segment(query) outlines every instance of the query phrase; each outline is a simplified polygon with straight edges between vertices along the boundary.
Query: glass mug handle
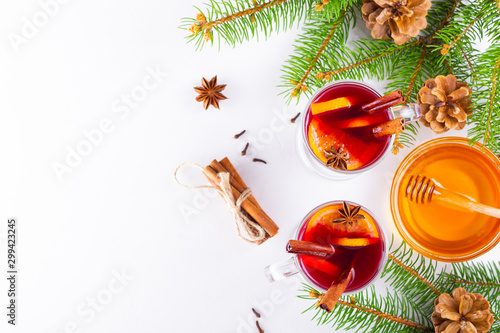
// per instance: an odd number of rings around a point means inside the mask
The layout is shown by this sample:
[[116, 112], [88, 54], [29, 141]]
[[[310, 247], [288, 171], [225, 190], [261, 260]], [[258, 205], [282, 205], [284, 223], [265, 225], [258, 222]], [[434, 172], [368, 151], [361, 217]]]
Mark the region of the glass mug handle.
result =
[[267, 279], [271, 282], [282, 280], [298, 273], [299, 273], [299, 269], [296, 264], [295, 257], [290, 257], [289, 259], [276, 263], [270, 265], [265, 268], [264, 272]]
[[422, 113], [421, 109], [419, 105], [415, 103], [407, 103], [409, 104], [404, 104], [395, 106], [391, 108], [391, 111], [393, 115], [393, 119], [400, 118], [398, 117], [403, 117], [405, 121], [405, 124], [409, 124], [414, 122], [421, 118], [422, 117]]

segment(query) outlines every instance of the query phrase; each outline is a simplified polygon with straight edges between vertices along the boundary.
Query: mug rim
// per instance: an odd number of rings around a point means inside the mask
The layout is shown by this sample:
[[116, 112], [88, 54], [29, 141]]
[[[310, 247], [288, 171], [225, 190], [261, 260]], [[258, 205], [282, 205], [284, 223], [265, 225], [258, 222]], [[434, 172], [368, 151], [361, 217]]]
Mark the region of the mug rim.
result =
[[[323, 203], [317, 206], [308, 212], [299, 224], [294, 234], [294, 238], [298, 239], [300, 231], [304, 225], [310, 218], [314, 214], [323, 208], [331, 205], [342, 204], [344, 201], [351, 205], [359, 205], [366, 212], [370, 215], [377, 225], [379, 230], [383, 237], [383, 253], [377, 271], [369, 281], [362, 287], [358, 289], [344, 292], [343, 295], [353, 295], [365, 290], [379, 279], [388, 260], [388, 243], [386, 230], [380, 223], [377, 217], [368, 209], [364, 206], [352, 201], [346, 200], [334, 200]], [[299, 275], [312, 285], [319, 291], [326, 292], [327, 290], [319, 286], [306, 275], [299, 262], [298, 255], [296, 254], [292, 254], [296, 266], [298, 270]]]
[[[308, 111], [314, 100], [318, 95], [333, 86], [344, 84], [352, 84], [365, 87], [379, 97], [383, 95], [370, 85], [358, 80], [347, 80], [338, 80], [330, 83], [317, 90], [310, 98], [304, 110], [304, 117], [302, 117], [300, 130], [302, 138], [302, 143], [306, 148], [307, 153], [311, 156], [316, 163], [312, 163], [313, 167], [318, 167], [324, 170], [329, 170], [329, 172], [344, 175], [354, 175], [362, 173], [371, 169], [380, 163], [388, 154], [391, 149], [390, 148], [394, 142], [394, 135], [391, 136], [383, 153], [373, 162], [365, 166], [351, 170], [340, 170], [327, 167], [314, 153], [310, 146], [306, 126], [306, 122]], [[390, 118], [394, 118], [392, 112], [389, 112]]]

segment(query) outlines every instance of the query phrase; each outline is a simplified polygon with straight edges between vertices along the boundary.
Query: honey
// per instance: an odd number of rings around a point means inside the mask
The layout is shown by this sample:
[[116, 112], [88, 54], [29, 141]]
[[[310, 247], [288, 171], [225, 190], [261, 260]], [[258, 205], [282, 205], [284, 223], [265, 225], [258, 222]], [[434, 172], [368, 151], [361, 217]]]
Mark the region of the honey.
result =
[[468, 144], [468, 140], [463, 138], [442, 138], [430, 142], [418, 148], [405, 159], [396, 174], [391, 196], [391, 204], [398, 229], [410, 246], [422, 254], [434, 259], [453, 262], [471, 259], [485, 252], [494, 246], [500, 239], [500, 223], [499, 219], [453, 206], [434, 201], [426, 204], [411, 202], [405, 195], [406, 183], [411, 175], [422, 175], [432, 178], [445, 188], [467, 196], [477, 202], [494, 207], [500, 207], [500, 162], [494, 154], [478, 145], [472, 147]]

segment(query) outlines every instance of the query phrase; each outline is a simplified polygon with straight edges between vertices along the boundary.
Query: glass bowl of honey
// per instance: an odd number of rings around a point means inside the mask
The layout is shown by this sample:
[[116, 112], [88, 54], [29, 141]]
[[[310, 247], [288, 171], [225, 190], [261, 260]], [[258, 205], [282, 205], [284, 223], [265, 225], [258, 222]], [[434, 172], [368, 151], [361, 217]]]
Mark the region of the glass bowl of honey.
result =
[[417, 147], [403, 160], [394, 177], [391, 190], [391, 210], [398, 231], [409, 246], [422, 255], [435, 260], [447, 262], [460, 262], [473, 259], [489, 251], [500, 242], [500, 219], [453, 205], [447, 205], [437, 200], [425, 203], [408, 199], [408, 181], [412, 176], [421, 175], [431, 178], [437, 182], [444, 188], [479, 203], [498, 208], [500, 207], [500, 159], [491, 151], [478, 142], [471, 146], [468, 139], [460, 137], [445, 137], [431, 140]]

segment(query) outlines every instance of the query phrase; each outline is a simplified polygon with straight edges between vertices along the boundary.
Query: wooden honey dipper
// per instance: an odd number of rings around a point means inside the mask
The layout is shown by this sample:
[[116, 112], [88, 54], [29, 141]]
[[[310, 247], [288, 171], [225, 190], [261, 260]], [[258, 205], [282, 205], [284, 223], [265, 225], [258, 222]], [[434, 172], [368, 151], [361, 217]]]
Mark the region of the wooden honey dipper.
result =
[[415, 203], [425, 204], [433, 201], [450, 204], [467, 210], [476, 212], [498, 218], [500, 219], [500, 209], [475, 202], [470, 198], [464, 195], [444, 188], [438, 183], [431, 178], [421, 175], [412, 175], [409, 179], [406, 188], [405, 196]]

